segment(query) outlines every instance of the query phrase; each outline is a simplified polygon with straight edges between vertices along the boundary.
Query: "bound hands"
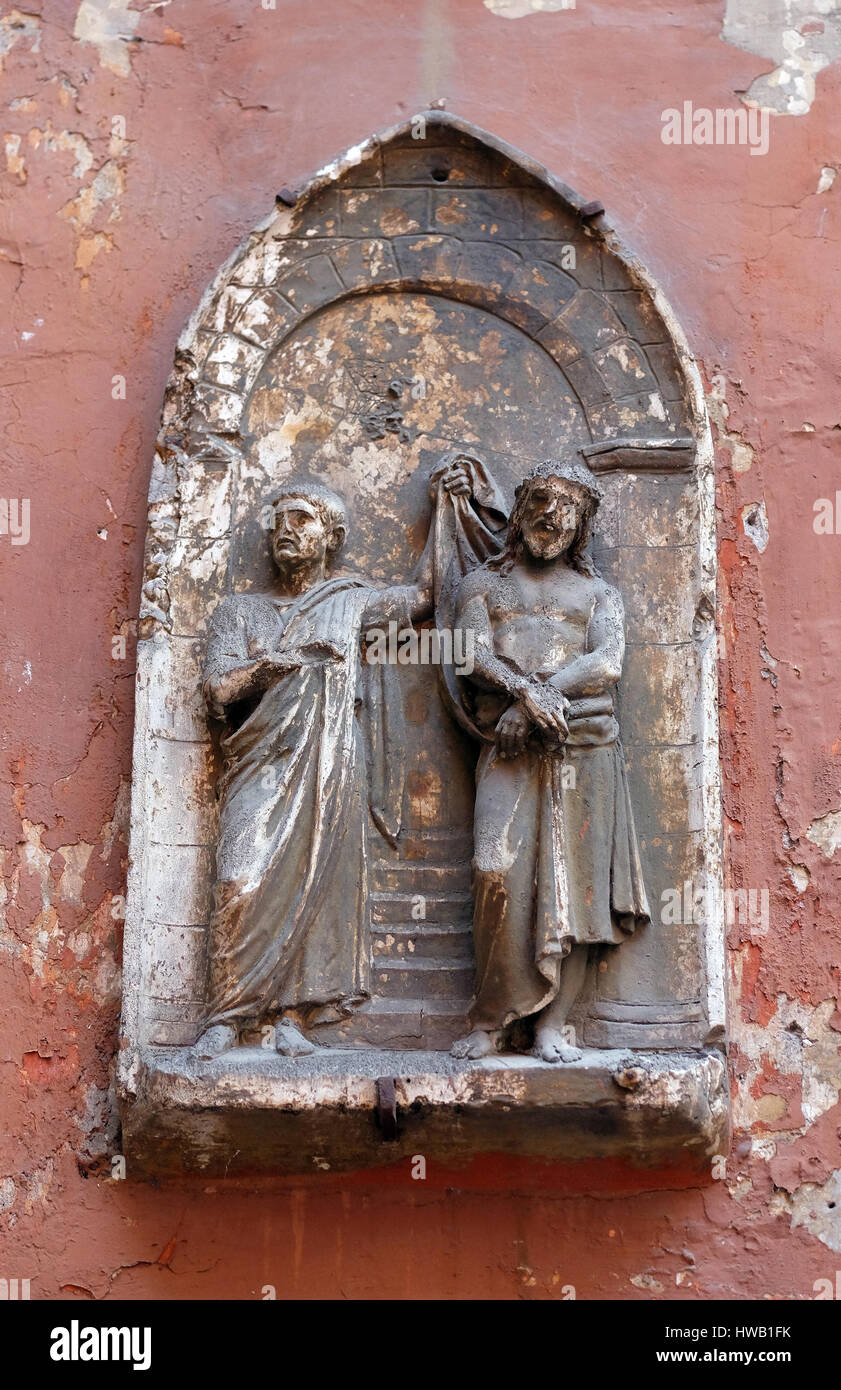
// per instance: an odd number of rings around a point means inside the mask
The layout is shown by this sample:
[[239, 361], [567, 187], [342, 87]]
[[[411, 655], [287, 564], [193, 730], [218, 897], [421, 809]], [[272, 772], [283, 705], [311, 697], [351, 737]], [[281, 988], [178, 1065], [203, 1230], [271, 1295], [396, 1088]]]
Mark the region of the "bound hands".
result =
[[517, 701], [504, 712], [497, 723], [495, 732], [498, 754], [503, 758], [517, 757], [525, 750], [527, 740], [533, 726], [540, 730], [547, 742], [554, 745], [559, 745], [565, 742], [568, 732], [566, 717], [568, 702], [564, 696], [556, 687], [536, 681], [529, 681], [517, 694]]
[[542, 732], [553, 737], [559, 742], [564, 742], [568, 733], [566, 714], [568, 707], [568, 700], [557, 687], [550, 684], [537, 681], [530, 681], [519, 694], [519, 702], [526, 713]]

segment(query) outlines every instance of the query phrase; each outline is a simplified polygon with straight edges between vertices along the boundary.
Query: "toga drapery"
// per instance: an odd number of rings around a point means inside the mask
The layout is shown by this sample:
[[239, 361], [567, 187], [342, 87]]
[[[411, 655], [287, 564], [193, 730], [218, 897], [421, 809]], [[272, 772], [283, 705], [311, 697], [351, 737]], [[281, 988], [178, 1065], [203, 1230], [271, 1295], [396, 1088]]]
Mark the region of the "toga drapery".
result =
[[[394, 677], [391, 668], [360, 666], [360, 631], [365, 610], [375, 592], [366, 580], [354, 576], [329, 578], [292, 601], [246, 593], [228, 596], [216, 609], [211, 622], [204, 672], [206, 694], [222, 674], [252, 661], [255, 653], [305, 653], [309, 664], [287, 673], [267, 689], [242, 723], [223, 737], [224, 770], [218, 788], [221, 803], [205, 1028], [215, 1024], [257, 1022], [290, 1005], [310, 1009], [309, 1022], [340, 1016], [369, 994], [370, 952], [366, 929], [367, 887], [364, 849], [369, 805], [376, 824], [388, 839], [397, 833], [402, 792], [401, 759], [388, 757], [389, 744], [400, 743], [400, 714], [384, 684]], [[368, 732], [374, 746], [366, 758], [365, 738], [355, 713], [364, 689], [369, 699]]]

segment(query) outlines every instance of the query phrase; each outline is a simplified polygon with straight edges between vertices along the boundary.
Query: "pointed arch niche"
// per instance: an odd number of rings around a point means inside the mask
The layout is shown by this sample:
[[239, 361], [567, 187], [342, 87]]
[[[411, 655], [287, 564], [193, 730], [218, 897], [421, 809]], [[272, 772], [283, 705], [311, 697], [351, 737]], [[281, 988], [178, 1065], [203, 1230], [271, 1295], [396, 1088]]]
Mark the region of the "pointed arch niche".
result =
[[[284, 1171], [390, 1162], [419, 1151], [449, 1157], [499, 1149], [568, 1158], [615, 1154], [651, 1164], [685, 1149], [702, 1164], [726, 1142], [727, 1118], [714, 604], [715, 588], [712, 451], [699, 374], [671, 311], [643, 269], [623, 248], [599, 204], [588, 204], [525, 156], [452, 116], [435, 110], [347, 152], [296, 193], [283, 190], [274, 212], [237, 250], [208, 289], [178, 344], [153, 468], [140, 622], [120, 1089], [129, 1162], [134, 1173]], [[627, 648], [619, 711], [653, 922], [594, 966], [576, 1024], [587, 1048], [582, 1063], [557, 1069], [525, 1057], [454, 1063], [446, 1050], [463, 1028], [471, 983], [469, 922], [473, 752], [443, 712], [430, 670], [403, 671], [408, 776], [398, 849], [381, 844], [372, 854], [371, 945], [377, 996], [325, 1051], [293, 1062], [255, 1044], [203, 1065], [190, 1056], [203, 996], [215, 844], [217, 755], [201, 700], [200, 670], [207, 619], [224, 593], [266, 587], [270, 567], [260, 506], [288, 472], [308, 470], [328, 481], [350, 504], [347, 563], [382, 583], [406, 581], [424, 543], [429, 466], [453, 446], [481, 455], [508, 496], [530, 465], [579, 448], [605, 484], [593, 558], [625, 599]], [[433, 977], [399, 949], [401, 912], [416, 892], [424, 892], [460, 952]], [[394, 1094], [398, 1138], [383, 1143]]]

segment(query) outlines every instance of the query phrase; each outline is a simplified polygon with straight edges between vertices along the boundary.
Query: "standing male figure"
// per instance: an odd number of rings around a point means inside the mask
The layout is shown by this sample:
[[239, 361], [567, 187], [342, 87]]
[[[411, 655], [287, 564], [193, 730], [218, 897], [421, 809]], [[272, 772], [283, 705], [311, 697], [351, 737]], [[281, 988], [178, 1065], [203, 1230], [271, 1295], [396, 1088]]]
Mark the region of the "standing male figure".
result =
[[[272, 505], [271, 549], [279, 580], [273, 593], [235, 593], [221, 600], [211, 619], [204, 670], [204, 694], [211, 715], [225, 722], [216, 867], [206, 1010], [195, 1054], [207, 1059], [231, 1047], [245, 1028], [274, 1023], [277, 1051], [292, 1056], [313, 1051], [311, 1029], [346, 1015], [369, 994], [370, 946], [366, 929], [366, 842], [369, 812], [385, 837], [397, 832], [386, 804], [399, 806], [402, 786], [392, 775], [402, 756], [399, 698], [387, 688], [390, 667], [363, 669], [360, 638], [365, 626], [397, 620], [402, 628], [430, 614], [432, 605], [432, 549], [427, 545], [415, 583], [379, 589], [361, 575], [330, 573], [344, 541], [347, 522], [344, 502], [314, 477], [289, 478]], [[456, 462], [443, 464], [439, 480], [445, 496], [459, 497], [468, 491], [466, 473]], [[367, 749], [356, 711], [365, 698], [371, 707], [366, 725], [376, 747]]]
[[454, 1056], [478, 1059], [506, 1046], [505, 1030], [518, 1019], [532, 1020], [535, 1053], [547, 1062], [574, 1061], [582, 1054], [565, 1036], [568, 1017], [582, 989], [591, 945], [616, 945], [649, 917], [614, 703], [624, 655], [623, 608], [618, 592], [597, 576], [585, 551], [602, 492], [590, 469], [580, 462], [550, 462], [535, 469], [518, 488], [504, 550], [462, 578], [456, 597], [457, 624], [475, 633], [475, 662], [469, 686], [462, 686], [465, 711], [485, 743], [477, 765], [474, 834], [474, 935], [478, 980], [469, 1036], [453, 1045]]

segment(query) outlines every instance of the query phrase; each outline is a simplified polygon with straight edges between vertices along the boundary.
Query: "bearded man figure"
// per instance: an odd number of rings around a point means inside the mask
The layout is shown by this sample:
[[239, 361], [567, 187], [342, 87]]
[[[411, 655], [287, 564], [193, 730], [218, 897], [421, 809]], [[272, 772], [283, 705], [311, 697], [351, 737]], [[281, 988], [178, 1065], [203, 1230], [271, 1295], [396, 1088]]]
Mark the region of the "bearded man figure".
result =
[[454, 1056], [480, 1059], [510, 1044], [509, 1025], [529, 1019], [536, 1055], [548, 1062], [572, 1062], [582, 1055], [568, 1035], [568, 1017], [582, 990], [590, 948], [618, 944], [649, 917], [614, 699], [624, 657], [624, 612], [618, 592], [597, 575], [585, 551], [602, 490], [584, 462], [546, 462], [529, 474], [517, 490], [504, 550], [463, 577], [456, 594], [456, 622], [475, 633], [475, 666], [469, 682], [461, 682], [462, 723], [470, 722], [485, 744], [477, 765], [474, 834], [474, 933], [477, 985], [469, 1036], [453, 1045]]

